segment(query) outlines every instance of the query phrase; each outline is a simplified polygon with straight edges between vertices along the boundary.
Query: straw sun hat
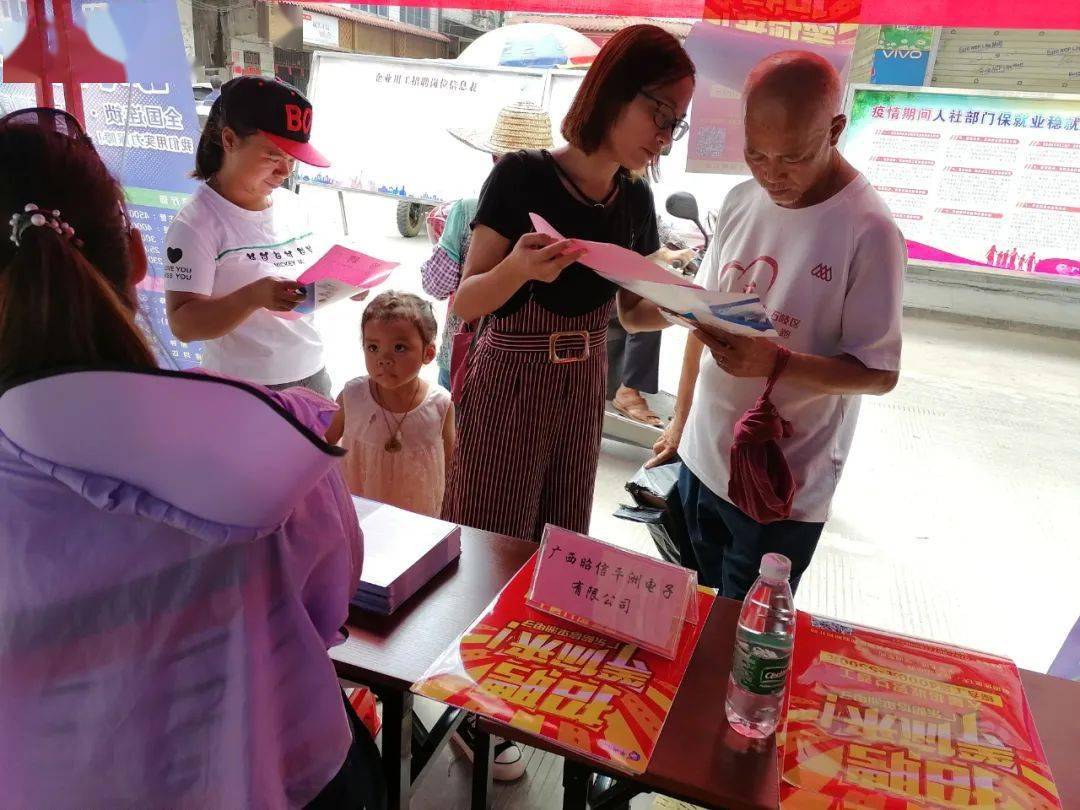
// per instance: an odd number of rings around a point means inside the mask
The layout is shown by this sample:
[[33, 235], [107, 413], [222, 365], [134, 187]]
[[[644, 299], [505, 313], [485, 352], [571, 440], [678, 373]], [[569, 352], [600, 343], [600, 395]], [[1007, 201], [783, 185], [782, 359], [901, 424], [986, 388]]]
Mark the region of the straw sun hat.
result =
[[495, 126], [489, 134], [483, 130], [467, 129], [449, 129], [450, 134], [472, 148], [492, 154], [499, 155], [523, 149], [547, 149], [553, 146], [551, 120], [547, 111], [529, 102], [519, 102], [507, 106], [500, 110]]

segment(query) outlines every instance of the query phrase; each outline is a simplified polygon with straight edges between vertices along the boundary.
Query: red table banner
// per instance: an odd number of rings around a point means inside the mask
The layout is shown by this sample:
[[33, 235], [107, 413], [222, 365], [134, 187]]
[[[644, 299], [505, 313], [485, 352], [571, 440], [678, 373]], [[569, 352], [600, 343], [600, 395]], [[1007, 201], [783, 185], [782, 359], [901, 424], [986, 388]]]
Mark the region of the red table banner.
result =
[[697, 622], [685, 626], [674, 661], [527, 607], [525, 600], [536, 562], [535, 554], [517, 573], [482, 616], [459, 637], [412, 688], [415, 693], [501, 722], [547, 739], [615, 769], [637, 774], [645, 771], [715, 598], [711, 590], [703, 587], [696, 591]]
[[1021, 808], [1031, 810], [1061, 807], [1015, 665], [1008, 659], [811, 616], [800, 611], [787, 701], [786, 727], [778, 742], [783, 810], [838, 810], [843, 807], [906, 810], [910, 808]]

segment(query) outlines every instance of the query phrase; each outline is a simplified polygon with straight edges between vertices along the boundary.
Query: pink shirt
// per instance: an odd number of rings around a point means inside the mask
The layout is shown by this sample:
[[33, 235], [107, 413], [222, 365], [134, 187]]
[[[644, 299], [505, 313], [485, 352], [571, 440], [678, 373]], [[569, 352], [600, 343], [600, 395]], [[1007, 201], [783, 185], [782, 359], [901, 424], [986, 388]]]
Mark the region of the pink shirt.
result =
[[[17, 386], [0, 396], [0, 791], [4, 808], [77, 807], [280, 808], [305, 804], [325, 786], [342, 765], [351, 738], [328, 648], [337, 642], [360, 571], [363, 543], [334, 452], [317, 438], [335, 406], [309, 392], [274, 394], [212, 379], [174, 373], [85, 372], [55, 376]], [[265, 481], [266, 503], [230, 503], [228, 497], [250, 501], [249, 480]], [[260, 457], [266, 446], [280, 448], [280, 465], [268, 468]], [[255, 447], [243, 430], [254, 423], [266, 445]], [[162, 474], [132, 465], [148, 452]], [[244, 525], [230, 516], [263, 515], [263, 525]], [[191, 511], [193, 503], [216, 513], [213, 520]], [[73, 430], [82, 431], [84, 442], [72, 442]], [[223, 493], [216, 506], [205, 495]]]

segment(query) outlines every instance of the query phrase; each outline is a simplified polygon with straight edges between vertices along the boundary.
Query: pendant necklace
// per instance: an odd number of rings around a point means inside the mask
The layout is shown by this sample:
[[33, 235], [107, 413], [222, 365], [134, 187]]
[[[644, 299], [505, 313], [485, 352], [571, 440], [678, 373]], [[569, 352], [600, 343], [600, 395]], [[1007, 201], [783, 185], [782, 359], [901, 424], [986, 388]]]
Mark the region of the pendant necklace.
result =
[[391, 431], [391, 421], [387, 410], [376, 397], [376, 401], [379, 405], [388, 434], [388, 438], [384, 444], [384, 451], [391, 453], [396, 453], [402, 451], [402, 445], [400, 436], [403, 423], [408, 416], [415, 407], [414, 402], [419, 389], [420, 381], [417, 377], [413, 393], [410, 399], [410, 405], [403, 415], [396, 422], [395, 428]]
[[617, 174], [613, 177], [611, 187], [603, 199], [597, 200], [585, 194], [565, 169], [549, 153], [545, 152], [546, 157], [554, 167], [556, 171], [571, 187], [580, 199], [595, 209], [603, 210], [614, 198], [619, 188], [619, 175]]

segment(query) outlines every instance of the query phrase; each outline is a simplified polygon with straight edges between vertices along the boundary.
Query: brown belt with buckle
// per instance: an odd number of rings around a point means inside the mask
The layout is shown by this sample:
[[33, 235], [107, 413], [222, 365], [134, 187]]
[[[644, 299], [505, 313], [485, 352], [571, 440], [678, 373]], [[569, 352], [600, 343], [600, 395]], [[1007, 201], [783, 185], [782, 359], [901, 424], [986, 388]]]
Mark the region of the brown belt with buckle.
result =
[[562, 364], [582, 362], [590, 358], [592, 350], [606, 345], [607, 330], [591, 331], [568, 331], [538, 335], [517, 334], [489, 331], [485, 340], [491, 348], [500, 351], [530, 353], [546, 353], [550, 362], [554, 364]]

